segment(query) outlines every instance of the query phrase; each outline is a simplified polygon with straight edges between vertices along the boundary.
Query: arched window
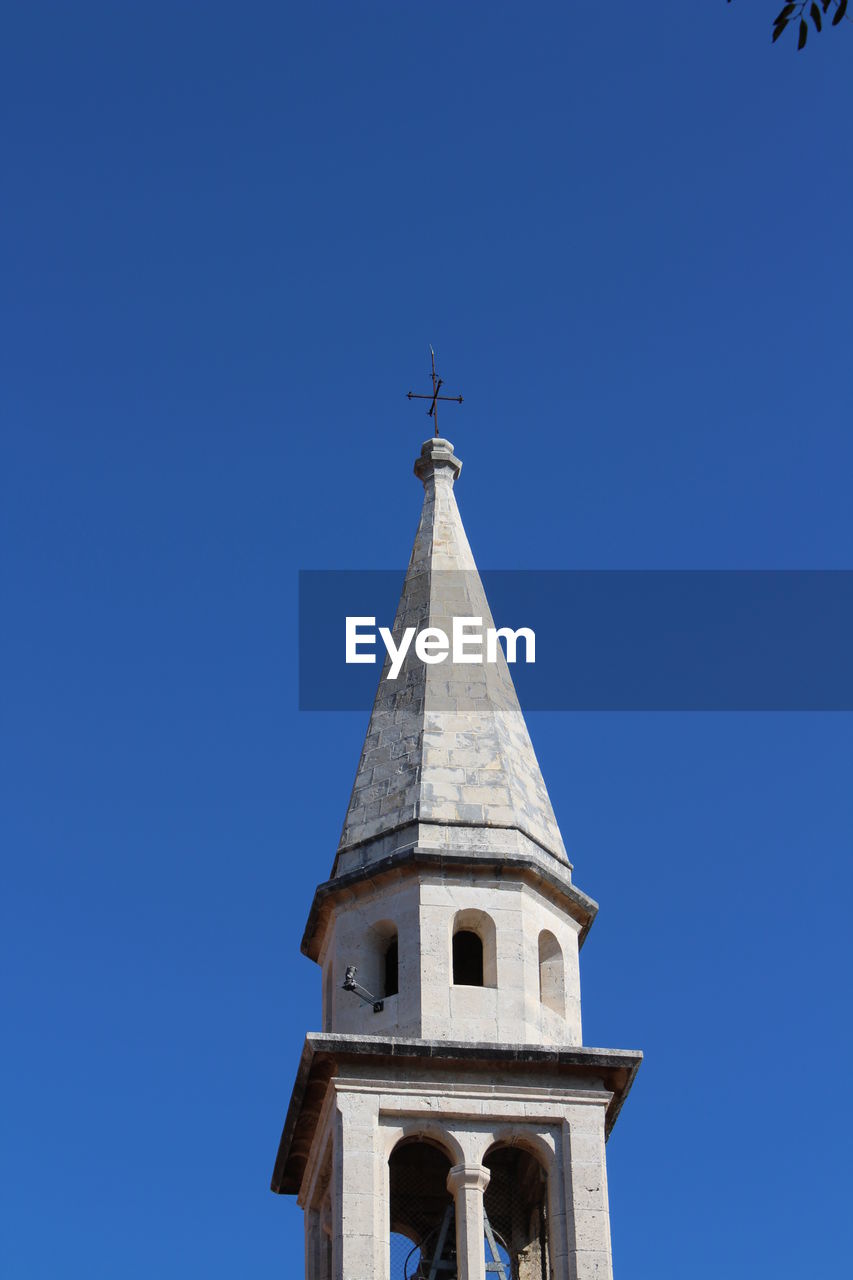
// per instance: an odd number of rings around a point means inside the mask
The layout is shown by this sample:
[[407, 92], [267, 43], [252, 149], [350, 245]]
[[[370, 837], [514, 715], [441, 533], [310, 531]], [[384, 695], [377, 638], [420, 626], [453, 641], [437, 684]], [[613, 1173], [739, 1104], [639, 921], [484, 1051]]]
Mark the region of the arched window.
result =
[[451, 952], [451, 968], [453, 985], [493, 988], [497, 986], [497, 964], [496, 933], [494, 921], [485, 911], [469, 908], [456, 912], [452, 922]]
[[397, 995], [399, 991], [398, 933], [395, 923], [389, 919], [382, 919], [371, 924], [369, 944], [362, 957], [358, 979], [369, 991], [380, 999]]
[[490, 1172], [490, 1179], [484, 1195], [484, 1211], [496, 1249], [487, 1238], [486, 1259], [490, 1260], [497, 1252], [505, 1268], [505, 1274], [547, 1280], [552, 1276], [549, 1241], [547, 1174], [541, 1164], [530, 1152], [519, 1146], [497, 1145], [486, 1155], [483, 1162]]
[[558, 941], [554, 934], [546, 929], [539, 933], [538, 945], [540, 1001], [546, 1007], [565, 1017], [565, 986], [563, 954]]
[[469, 929], [460, 929], [454, 934], [452, 942], [453, 980], [454, 985], [460, 985], [480, 987], [484, 986], [484, 961], [482, 940], [477, 933]]
[[387, 944], [384, 957], [384, 996], [387, 997], [398, 994], [399, 988], [398, 941], [396, 933]]
[[455, 1229], [452, 1197], [446, 1185], [451, 1163], [445, 1152], [431, 1143], [419, 1140], [405, 1140], [396, 1146], [389, 1159], [390, 1276], [395, 1280], [411, 1277], [447, 1274], [447, 1267], [438, 1265], [455, 1255]]

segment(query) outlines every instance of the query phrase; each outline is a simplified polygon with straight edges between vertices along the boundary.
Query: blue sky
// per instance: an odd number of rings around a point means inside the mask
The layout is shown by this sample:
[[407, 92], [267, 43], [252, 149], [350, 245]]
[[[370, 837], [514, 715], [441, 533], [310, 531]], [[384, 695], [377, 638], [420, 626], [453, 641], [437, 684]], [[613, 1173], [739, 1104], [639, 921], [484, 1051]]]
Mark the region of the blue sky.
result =
[[[297, 949], [314, 886], [329, 874], [367, 716], [299, 713], [296, 706], [296, 572], [301, 568], [399, 568], [408, 558], [421, 496], [410, 469], [428, 422], [403, 393], [426, 379], [431, 341], [448, 384], [467, 397], [444, 421], [465, 465], [457, 497], [479, 563], [496, 568], [853, 568], [851, 401], [851, 43], [847, 29], [771, 48], [765, 3], [551, 4], [44, 4], [7, 7], [0, 60], [2, 131], [3, 672], [4, 1000], [3, 1270], [14, 1278], [299, 1275], [302, 1214], [266, 1188], [304, 1032], [319, 1025], [318, 973]], [[853, 732], [850, 715], [537, 714], [529, 724], [580, 885], [603, 904], [581, 967], [586, 1042], [644, 1049], [648, 1058], [608, 1148], [616, 1274], [660, 1280], [831, 1274], [851, 1255], [847, 1195], [849, 916]]]

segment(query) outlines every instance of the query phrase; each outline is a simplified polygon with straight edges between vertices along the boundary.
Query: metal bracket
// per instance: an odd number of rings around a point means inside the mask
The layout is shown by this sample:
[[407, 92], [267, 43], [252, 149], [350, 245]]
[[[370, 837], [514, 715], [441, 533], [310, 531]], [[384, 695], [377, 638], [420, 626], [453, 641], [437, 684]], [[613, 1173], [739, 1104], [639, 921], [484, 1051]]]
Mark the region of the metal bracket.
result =
[[374, 996], [356, 981], [355, 976], [357, 971], [356, 966], [347, 966], [344, 981], [342, 985], [343, 990], [350, 991], [357, 995], [364, 1003], [372, 1005], [374, 1013], [382, 1011], [384, 1007], [384, 1000]]

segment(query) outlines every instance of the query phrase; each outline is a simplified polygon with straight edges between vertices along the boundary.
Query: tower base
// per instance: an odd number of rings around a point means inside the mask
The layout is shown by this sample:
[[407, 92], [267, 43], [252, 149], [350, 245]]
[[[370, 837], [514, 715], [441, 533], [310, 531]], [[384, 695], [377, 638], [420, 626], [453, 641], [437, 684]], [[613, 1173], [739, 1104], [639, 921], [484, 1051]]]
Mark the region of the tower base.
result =
[[[500, 1222], [520, 1280], [608, 1280], [612, 1276], [605, 1143], [642, 1060], [640, 1052], [589, 1048], [545, 1049], [523, 1046], [314, 1034], [307, 1037], [281, 1140], [271, 1189], [297, 1196], [306, 1216], [306, 1280], [404, 1280], [402, 1269], [391, 1276], [390, 1233], [400, 1232], [427, 1250], [431, 1215], [440, 1223], [450, 1201], [454, 1208], [458, 1280], [485, 1280], [489, 1243], [484, 1251], [484, 1203], [493, 1198], [485, 1222]], [[505, 1183], [510, 1195], [498, 1194]]]

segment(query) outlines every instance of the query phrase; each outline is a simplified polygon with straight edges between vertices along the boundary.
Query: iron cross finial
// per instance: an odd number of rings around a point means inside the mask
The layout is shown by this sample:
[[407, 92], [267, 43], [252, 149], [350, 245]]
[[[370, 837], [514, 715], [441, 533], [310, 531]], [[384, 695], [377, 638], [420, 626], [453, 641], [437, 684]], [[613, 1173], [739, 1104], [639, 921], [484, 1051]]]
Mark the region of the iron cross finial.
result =
[[437, 405], [439, 401], [451, 401], [463, 404], [463, 396], [443, 396], [439, 394], [440, 389], [443, 384], [443, 380], [437, 377], [435, 365], [435, 352], [430, 344], [431, 360], [432, 393], [422, 394], [410, 391], [406, 394], [408, 399], [420, 398], [431, 401], [427, 416], [433, 417], [435, 426], [435, 436], [439, 437]]

